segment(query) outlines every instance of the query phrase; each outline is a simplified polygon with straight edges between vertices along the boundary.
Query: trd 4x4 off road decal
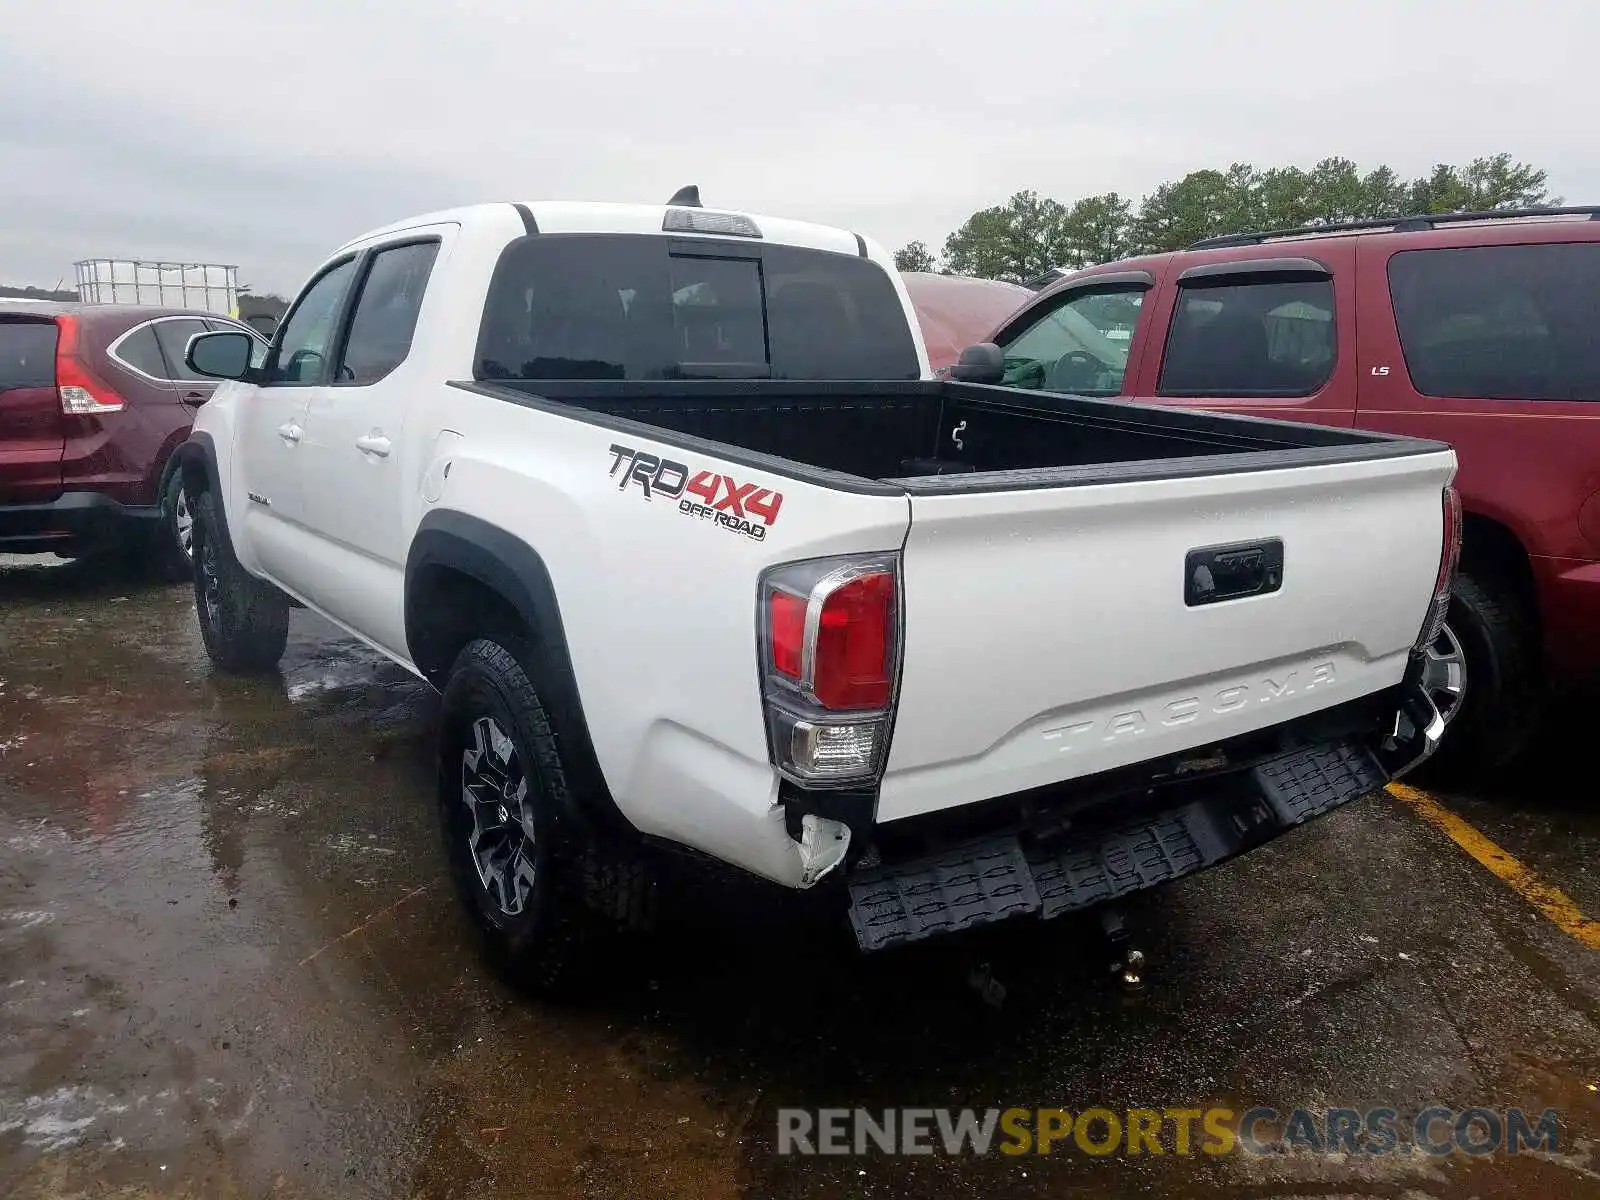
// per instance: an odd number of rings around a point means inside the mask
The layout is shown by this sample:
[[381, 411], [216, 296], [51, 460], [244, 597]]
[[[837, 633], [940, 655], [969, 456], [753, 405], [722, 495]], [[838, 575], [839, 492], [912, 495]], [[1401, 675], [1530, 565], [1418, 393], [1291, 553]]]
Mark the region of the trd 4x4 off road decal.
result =
[[691, 476], [688, 465], [613, 443], [610, 476], [618, 479], [618, 491], [636, 484], [647, 501], [659, 496], [678, 501], [678, 512], [713, 523], [754, 540], [762, 540], [779, 515], [784, 495], [752, 483], [738, 483], [730, 476], [701, 470]]

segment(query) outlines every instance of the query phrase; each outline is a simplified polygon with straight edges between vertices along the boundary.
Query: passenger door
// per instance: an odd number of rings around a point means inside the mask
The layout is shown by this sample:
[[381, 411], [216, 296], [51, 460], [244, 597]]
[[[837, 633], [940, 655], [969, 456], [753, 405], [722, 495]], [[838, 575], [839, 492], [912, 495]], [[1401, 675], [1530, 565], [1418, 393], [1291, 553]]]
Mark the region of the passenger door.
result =
[[1353, 239], [1329, 239], [1309, 253], [1288, 257], [1263, 257], [1258, 254], [1196, 263], [1179, 272], [1152, 314], [1152, 329], [1164, 331], [1160, 347], [1146, 357], [1147, 366], [1131, 398], [1158, 404], [1235, 412], [1349, 427], [1354, 419], [1355, 373], [1353, 347], [1355, 317]]
[[404, 657], [403, 574], [407, 548], [404, 480], [415, 477], [415, 464], [405, 459], [407, 364], [428, 280], [441, 247], [439, 236], [382, 245], [366, 252], [345, 337], [328, 387], [315, 389], [310, 398], [301, 452], [305, 521], [316, 539], [308, 560], [317, 578], [335, 582], [315, 598], [330, 616], [362, 632], [388, 650]]
[[356, 259], [353, 255], [330, 264], [306, 286], [283, 322], [262, 370], [263, 380], [241, 399], [236, 455], [241, 480], [234, 497], [246, 534], [245, 555], [253, 557], [259, 570], [296, 594], [309, 596], [305, 590], [312, 577], [305, 566], [308, 543], [301, 480], [301, 462], [306, 410], [312, 396], [325, 387], [329, 358], [355, 273]]

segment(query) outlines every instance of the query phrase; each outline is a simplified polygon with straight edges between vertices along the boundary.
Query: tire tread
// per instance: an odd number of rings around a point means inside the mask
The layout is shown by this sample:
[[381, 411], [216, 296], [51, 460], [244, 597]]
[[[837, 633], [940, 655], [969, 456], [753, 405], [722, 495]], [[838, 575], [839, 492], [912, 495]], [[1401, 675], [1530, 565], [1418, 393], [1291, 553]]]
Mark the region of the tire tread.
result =
[[[197, 616], [208, 653], [218, 668], [230, 674], [259, 674], [275, 670], [286, 648], [290, 605], [283, 593], [246, 572], [233, 553], [222, 527], [222, 519], [214, 494], [208, 489], [196, 498], [196, 564], [192, 572], [196, 594]], [[221, 598], [221, 627], [212, 627], [206, 618], [199, 558], [204, 543], [216, 541]]]
[[[1450, 620], [1467, 657], [1467, 695], [1436, 756], [1427, 764], [1422, 776], [1444, 781], [1467, 777], [1470, 773], [1501, 770], [1514, 762], [1529, 746], [1543, 715], [1546, 690], [1537, 620], [1522, 598], [1493, 575], [1463, 572], [1455, 580]], [[1490, 681], [1484, 681], [1485, 667], [1491, 670]], [[1473, 658], [1478, 657], [1476, 682]], [[1486, 650], [1493, 661], [1483, 661]]]
[[[499, 641], [482, 636], [468, 643], [457, 656], [447, 678], [442, 706], [439, 803], [441, 828], [452, 877], [492, 962], [510, 979], [543, 995], [564, 990], [578, 977], [592, 933], [588, 923], [584, 876], [588, 853], [564, 816], [569, 800], [567, 779], [556, 735], [543, 704], [521, 660], [530, 648], [502, 634]], [[482, 889], [454, 838], [448, 809], [459, 802], [452, 779], [454, 764], [447, 759], [454, 749], [450, 725], [475, 675], [486, 677], [509, 706], [519, 750], [529, 756], [540, 790], [540, 836], [548, 841], [542, 865], [546, 875], [532, 913], [510, 921], [493, 921], [483, 914], [477, 894]]]

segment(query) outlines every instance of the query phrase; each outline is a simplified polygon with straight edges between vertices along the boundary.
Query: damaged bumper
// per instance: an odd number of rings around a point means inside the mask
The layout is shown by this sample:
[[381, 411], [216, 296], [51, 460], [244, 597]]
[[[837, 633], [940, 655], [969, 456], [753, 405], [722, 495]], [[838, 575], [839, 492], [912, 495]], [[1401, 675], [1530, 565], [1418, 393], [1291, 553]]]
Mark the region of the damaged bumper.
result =
[[[1429, 698], [1411, 677], [1389, 697], [1389, 705], [1367, 710], [1357, 729], [1184, 777], [1164, 777], [1124, 791], [1097, 797], [1093, 805], [1028, 820], [1019, 827], [955, 840], [920, 853], [866, 851], [846, 869], [850, 921], [861, 948], [872, 951], [1017, 917], [1049, 918], [1088, 908], [1204, 870], [1381, 787], [1426, 759], [1438, 746], [1445, 724]], [[1110, 824], [1102, 813], [1139, 814]]]

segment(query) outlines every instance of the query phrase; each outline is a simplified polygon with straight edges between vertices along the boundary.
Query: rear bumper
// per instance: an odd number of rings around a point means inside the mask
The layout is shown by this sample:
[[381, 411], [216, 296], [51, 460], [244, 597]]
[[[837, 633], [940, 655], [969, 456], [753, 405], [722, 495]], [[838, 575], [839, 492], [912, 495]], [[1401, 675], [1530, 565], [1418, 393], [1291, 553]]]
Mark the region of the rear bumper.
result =
[[1388, 716], [1381, 708], [1349, 713], [1356, 727], [1312, 743], [1280, 748], [1277, 752], [1190, 778], [1144, 778], [1143, 785], [1096, 796], [1093, 806], [1034, 815], [1025, 824], [909, 855], [871, 851], [846, 872], [851, 924], [862, 949], [871, 951], [1017, 917], [1053, 918], [1160, 885], [1214, 866], [1383, 786], [1433, 754], [1445, 729], [1436, 709], [1421, 689], [1410, 685], [1386, 694]]
[[128, 536], [130, 530], [146, 527], [160, 519], [159, 507], [124, 505], [99, 492], [67, 492], [52, 502], [37, 504], [0, 504], [0, 553], [42, 553], [60, 550], [69, 551], [116, 542]]
[[753, 762], [665, 722], [651, 734], [644, 758], [650, 804], [618, 804], [646, 844], [694, 852], [790, 889], [820, 888], [848, 908], [861, 946], [873, 950], [1018, 916], [1053, 917], [1204, 870], [1380, 787], [1434, 753], [1445, 724], [1417, 682], [1422, 664], [1413, 662], [1405, 683], [1276, 727], [1099, 775], [901, 820], [880, 821], [874, 790], [805, 790], [777, 777], [770, 764]]

